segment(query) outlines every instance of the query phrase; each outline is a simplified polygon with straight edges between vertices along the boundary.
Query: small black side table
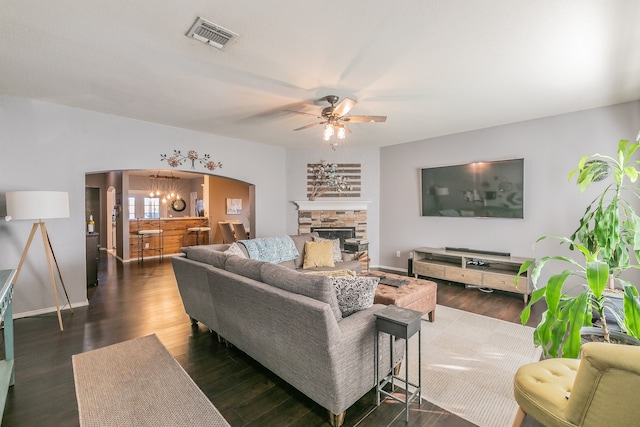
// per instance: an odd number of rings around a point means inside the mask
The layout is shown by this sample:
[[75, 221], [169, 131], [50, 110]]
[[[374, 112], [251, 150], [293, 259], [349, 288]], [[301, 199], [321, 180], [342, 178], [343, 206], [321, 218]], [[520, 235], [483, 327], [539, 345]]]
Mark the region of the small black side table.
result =
[[[376, 318], [375, 361], [376, 401], [376, 405], [380, 406], [380, 395], [382, 394], [399, 402], [405, 404], [406, 416], [406, 421], [409, 422], [409, 404], [418, 396], [418, 405], [421, 404], [421, 320], [423, 313], [418, 311], [402, 308], [394, 305], [390, 305], [375, 314]], [[379, 369], [378, 362], [379, 344], [378, 344], [380, 332], [390, 334], [390, 370], [382, 380], [381, 383], [378, 374]], [[418, 331], [418, 384], [411, 383], [409, 380], [409, 371], [408, 367], [409, 349], [408, 345], [409, 339]], [[400, 378], [394, 374], [393, 358], [393, 350], [396, 337], [405, 339], [405, 379]], [[391, 384], [391, 390], [393, 393], [394, 385], [394, 379], [404, 383], [405, 393], [405, 401], [382, 389], [388, 384]], [[409, 385], [415, 387], [415, 391], [409, 396]]]

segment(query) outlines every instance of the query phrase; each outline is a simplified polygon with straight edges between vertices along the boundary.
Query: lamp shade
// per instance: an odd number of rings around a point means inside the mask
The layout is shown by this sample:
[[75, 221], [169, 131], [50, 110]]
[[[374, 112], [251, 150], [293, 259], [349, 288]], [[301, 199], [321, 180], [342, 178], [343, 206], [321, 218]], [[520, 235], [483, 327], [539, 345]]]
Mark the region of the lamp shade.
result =
[[7, 216], [14, 220], [32, 220], [56, 218], [69, 218], [69, 205], [67, 192], [46, 191], [17, 191], [6, 193]]

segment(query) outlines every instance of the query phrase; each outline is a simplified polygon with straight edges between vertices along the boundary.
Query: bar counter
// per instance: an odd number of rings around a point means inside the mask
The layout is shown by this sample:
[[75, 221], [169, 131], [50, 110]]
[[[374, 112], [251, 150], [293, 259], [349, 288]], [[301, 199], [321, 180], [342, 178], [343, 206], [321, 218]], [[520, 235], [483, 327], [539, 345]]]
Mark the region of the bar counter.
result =
[[[170, 217], [172, 218], [149, 219], [139, 219], [129, 220], [129, 235], [130, 259], [137, 259], [138, 249], [138, 230], [156, 230], [159, 228], [163, 230], [164, 255], [179, 253], [180, 247], [194, 245], [196, 244], [196, 233], [187, 231], [188, 228], [200, 227], [207, 226], [207, 219], [200, 217]], [[200, 244], [207, 244], [210, 238], [210, 231], [201, 231], [199, 238]], [[156, 242], [151, 243], [156, 244], [160, 241]]]

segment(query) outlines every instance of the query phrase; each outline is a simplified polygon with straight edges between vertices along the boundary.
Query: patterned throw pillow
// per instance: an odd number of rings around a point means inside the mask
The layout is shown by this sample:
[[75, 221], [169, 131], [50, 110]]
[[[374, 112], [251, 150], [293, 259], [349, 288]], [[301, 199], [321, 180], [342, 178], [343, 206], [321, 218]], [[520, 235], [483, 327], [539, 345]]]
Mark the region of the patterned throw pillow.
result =
[[340, 239], [328, 239], [320, 237], [314, 236], [312, 238], [314, 242], [319, 241], [332, 241], [333, 243], [333, 258], [334, 262], [341, 262], [342, 260], [342, 255], [340, 247]]
[[223, 252], [225, 255], [230, 256], [234, 255], [243, 258], [248, 258], [236, 242], [235, 242], [230, 245], [228, 249]]
[[344, 318], [356, 312], [372, 307], [376, 290], [379, 280], [377, 277], [360, 277], [345, 276], [341, 277], [334, 277], [333, 282], [336, 289], [338, 304]]

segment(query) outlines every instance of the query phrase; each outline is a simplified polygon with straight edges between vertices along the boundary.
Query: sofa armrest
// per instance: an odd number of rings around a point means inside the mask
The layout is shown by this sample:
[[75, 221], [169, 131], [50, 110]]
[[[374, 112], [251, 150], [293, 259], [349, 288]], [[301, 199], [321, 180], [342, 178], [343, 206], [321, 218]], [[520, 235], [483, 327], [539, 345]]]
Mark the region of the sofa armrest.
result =
[[359, 335], [365, 330], [375, 331], [375, 313], [385, 308], [387, 306], [380, 304], [374, 304], [372, 307], [367, 309], [356, 312], [347, 317], [342, 319], [338, 324], [342, 334], [342, 339], [349, 339]]
[[[363, 353], [364, 358], [371, 362], [365, 363], [361, 363], [363, 359], [360, 360], [360, 367], [364, 367], [369, 373], [371, 378], [373, 378], [373, 370], [374, 338], [376, 334], [376, 322], [374, 314], [384, 309], [386, 305], [378, 304], [374, 304], [371, 308], [357, 312], [341, 320], [338, 325], [341, 331], [341, 335], [340, 346], [344, 349], [345, 353], [356, 350]], [[394, 351], [394, 360], [390, 366], [388, 361], [389, 349], [389, 342], [388, 335], [381, 334], [379, 338], [379, 344], [380, 358], [386, 362], [379, 365], [379, 371], [380, 375], [384, 375], [386, 369], [388, 373], [391, 366], [395, 366], [404, 358], [405, 340], [398, 338], [395, 340]]]

